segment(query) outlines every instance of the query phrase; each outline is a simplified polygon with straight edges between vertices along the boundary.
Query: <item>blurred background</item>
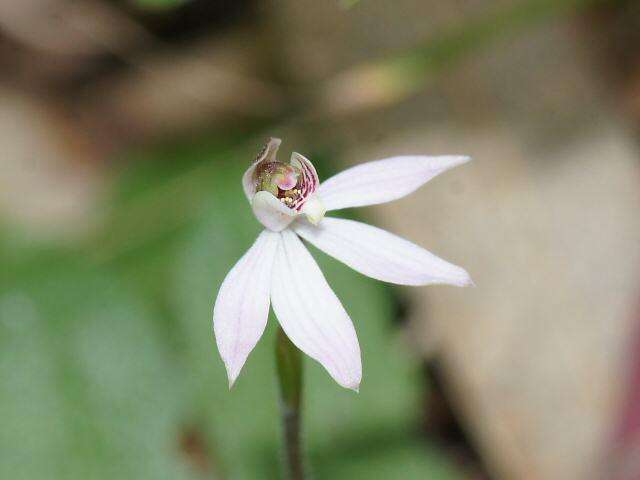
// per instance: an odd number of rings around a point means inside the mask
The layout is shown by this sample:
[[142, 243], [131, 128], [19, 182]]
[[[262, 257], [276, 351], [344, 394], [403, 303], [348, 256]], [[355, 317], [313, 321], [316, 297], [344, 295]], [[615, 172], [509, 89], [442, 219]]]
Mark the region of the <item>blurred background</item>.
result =
[[304, 431], [314, 479], [552, 480], [640, 479], [640, 3], [636, 0], [28, 0], [0, 0], [0, 478], [16, 480], [63, 479], [279, 479], [280, 446], [273, 356], [275, 317], [231, 393], [211, 332], [211, 310], [220, 282], [260, 231], [240, 189], [240, 177], [269, 135], [284, 138], [282, 160], [294, 149], [311, 158], [323, 179], [349, 165], [399, 154], [470, 154], [476, 161], [441, 176], [412, 196], [391, 204], [344, 213], [385, 227], [470, 270], [476, 289], [391, 287], [364, 277], [311, 249], [355, 323], [363, 351], [364, 377], [359, 396], [338, 387], [315, 362], [306, 360]]

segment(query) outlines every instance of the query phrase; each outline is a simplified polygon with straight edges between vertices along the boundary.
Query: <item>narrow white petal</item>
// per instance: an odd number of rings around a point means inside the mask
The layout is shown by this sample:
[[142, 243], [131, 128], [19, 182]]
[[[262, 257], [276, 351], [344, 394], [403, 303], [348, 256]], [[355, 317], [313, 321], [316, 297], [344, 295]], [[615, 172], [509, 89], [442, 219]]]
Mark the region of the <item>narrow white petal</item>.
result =
[[327, 210], [332, 210], [378, 204], [398, 199], [411, 193], [428, 181], [439, 174], [456, 166], [467, 162], [471, 158], [464, 156], [399, 156], [386, 159], [365, 163], [348, 169], [330, 178], [322, 183], [318, 191]]
[[232, 386], [240, 372], [248, 356], [262, 335], [267, 322], [269, 305], [270, 280], [275, 257], [279, 243], [279, 234], [267, 231], [263, 231], [253, 245], [228, 273], [222, 284], [215, 303], [213, 317], [213, 326], [218, 349], [226, 367], [230, 386]]
[[329, 286], [315, 261], [299, 239], [291, 230], [286, 230], [281, 233], [282, 240], [276, 256], [272, 280], [271, 298], [274, 311], [284, 331], [295, 345], [306, 354], [318, 361], [341, 386], [357, 390], [361, 380], [361, 363], [360, 350], [355, 330], [349, 317], [339, 300]]
[[275, 232], [279, 232], [288, 226], [293, 220], [298, 213], [294, 210], [287, 207], [272, 194], [265, 191], [260, 191], [255, 194], [251, 203], [254, 214], [260, 223], [268, 229]]
[[305, 221], [297, 221], [292, 228], [303, 238], [328, 254], [341, 261], [355, 270], [365, 275], [379, 280], [402, 285], [450, 284], [457, 286], [466, 286], [471, 284], [471, 279], [465, 270], [438, 257], [411, 242], [379, 228], [355, 221], [333, 218], [325, 218], [318, 226], [314, 226]]

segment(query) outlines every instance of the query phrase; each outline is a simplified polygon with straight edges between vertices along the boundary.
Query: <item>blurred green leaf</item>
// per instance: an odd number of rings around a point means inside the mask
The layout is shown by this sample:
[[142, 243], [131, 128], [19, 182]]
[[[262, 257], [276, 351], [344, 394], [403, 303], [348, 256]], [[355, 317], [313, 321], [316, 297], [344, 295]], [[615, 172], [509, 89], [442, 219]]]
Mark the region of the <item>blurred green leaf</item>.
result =
[[[374, 438], [375, 442], [363, 443], [358, 450], [333, 450], [333, 460], [317, 464], [316, 472], [317, 478], [338, 479], [361, 479], [370, 478], [416, 480], [452, 480], [460, 478], [460, 474], [447, 463], [436, 449], [414, 442], [405, 442], [398, 445], [389, 442], [389, 438]], [[334, 460], [340, 457], [340, 461]]]
[[164, 10], [178, 7], [186, 3], [191, 0], [133, 0], [133, 3], [140, 8], [151, 10]]
[[179, 376], [150, 312], [143, 302], [131, 297], [112, 275], [84, 267], [74, 258], [61, 255], [58, 261], [51, 261], [41, 270], [27, 270], [31, 273], [17, 278], [12, 287], [0, 290], [0, 379], [0, 409], [3, 413], [3, 427], [0, 431], [0, 448], [3, 460], [0, 464], [0, 478], [28, 479], [47, 478], [83, 479], [88, 478], [189, 478], [185, 463], [178, 457], [178, 436]]
[[339, 0], [339, 2], [342, 8], [347, 9], [349, 9], [353, 7], [357, 4], [358, 4], [360, 0]]

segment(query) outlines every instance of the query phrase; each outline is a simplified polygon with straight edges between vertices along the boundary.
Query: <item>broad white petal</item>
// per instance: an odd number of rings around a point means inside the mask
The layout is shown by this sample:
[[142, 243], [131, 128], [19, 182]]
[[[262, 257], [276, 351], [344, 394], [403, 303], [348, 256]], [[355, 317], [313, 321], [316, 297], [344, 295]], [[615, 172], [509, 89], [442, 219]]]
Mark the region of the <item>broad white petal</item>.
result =
[[338, 299], [327, 283], [316, 262], [297, 236], [290, 230], [286, 230], [281, 233], [282, 240], [275, 261], [272, 282], [271, 296], [273, 309], [284, 331], [295, 345], [306, 354], [318, 361], [341, 386], [357, 390], [361, 380], [361, 363], [360, 350], [355, 330], [349, 317]]
[[250, 167], [245, 172], [242, 179], [243, 189], [249, 202], [251, 202], [253, 197], [256, 192], [256, 187], [253, 176], [256, 168], [259, 163], [265, 160], [271, 161], [275, 160], [278, 149], [281, 143], [281, 139], [275, 138], [270, 138]]
[[295, 210], [287, 207], [272, 194], [265, 191], [260, 191], [255, 194], [251, 203], [254, 214], [260, 223], [268, 229], [275, 232], [279, 232], [288, 226], [298, 214]]
[[378, 204], [394, 200], [406, 196], [437, 175], [453, 167], [467, 162], [471, 158], [464, 156], [400, 156], [366, 163], [348, 169], [330, 178], [321, 184], [318, 192], [327, 210], [332, 210]]
[[230, 386], [231, 387], [242, 369], [247, 357], [263, 334], [268, 319], [270, 283], [274, 260], [279, 243], [279, 234], [267, 231], [263, 231], [252, 246], [226, 276], [219, 291], [214, 308], [213, 319], [213, 326], [218, 349], [226, 367]]
[[355, 221], [327, 217], [317, 227], [305, 221], [297, 221], [292, 227], [300, 236], [320, 249], [364, 275], [383, 281], [405, 285], [450, 284], [457, 286], [466, 286], [471, 284], [471, 279], [465, 270], [438, 257], [411, 242], [379, 228]]

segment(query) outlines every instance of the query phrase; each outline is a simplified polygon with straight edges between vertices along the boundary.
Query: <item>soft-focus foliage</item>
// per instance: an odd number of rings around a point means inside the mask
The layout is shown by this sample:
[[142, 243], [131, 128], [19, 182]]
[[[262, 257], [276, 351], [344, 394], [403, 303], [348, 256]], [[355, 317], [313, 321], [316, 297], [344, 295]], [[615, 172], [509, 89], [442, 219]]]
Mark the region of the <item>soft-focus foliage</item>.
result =
[[134, 3], [138, 6], [142, 8], [153, 10], [160, 10], [172, 8], [179, 6], [185, 3], [190, 0], [135, 0]]
[[[452, 2], [445, 0], [279, 0], [265, 3], [254, 0], [7, 0], [0, 3], [0, 251], [0, 479], [279, 479], [280, 438], [273, 352], [275, 317], [231, 392], [211, 330], [212, 306], [223, 277], [252, 243], [261, 229], [243, 195], [240, 178], [266, 137], [282, 135], [286, 152], [296, 148], [310, 156], [323, 180], [353, 164], [394, 155], [469, 154], [477, 160], [403, 199], [357, 212], [369, 221], [470, 269], [478, 289], [390, 287], [361, 275], [316, 250], [313, 243], [367, 274], [376, 273], [379, 244], [365, 262], [332, 247], [332, 238], [307, 235], [310, 250], [355, 323], [363, 353], [363, 379], [359, 395], [339, 388], [316, 362], [305, 358], [305, 438], [314, 479], [639, 479], [637, 456], [640, 440], [637, 334], [640, 250], [638, 135], [640, 120], [640, 13], [638, 0], [508, 0]], [[431, 261], [410, 251], [394, 260]], [[354, 207], [336, 196], [332, 207]], [[409, 184], [404, 178], [394, 184], [398, 193]], [[375, 187], [365, 194], [369, 200], [381, 194]]]

